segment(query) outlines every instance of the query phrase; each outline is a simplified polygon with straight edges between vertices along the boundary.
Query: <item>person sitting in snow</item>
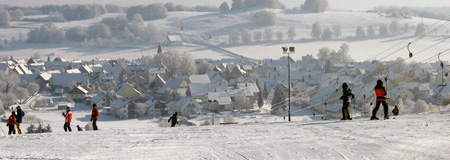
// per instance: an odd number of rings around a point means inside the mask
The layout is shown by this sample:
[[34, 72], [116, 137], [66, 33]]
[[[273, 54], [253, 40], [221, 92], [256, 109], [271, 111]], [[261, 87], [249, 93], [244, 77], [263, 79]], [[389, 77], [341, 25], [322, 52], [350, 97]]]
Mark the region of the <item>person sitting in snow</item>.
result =
[[63, 115], [65, 118], [64, 128], [65, 132], [69, 131], [70, 132], [72, 131], [70, 125], [72, 118], [72, 113], [69, 106], [68, 108], [67, 106], [66, 111], [66, 113], [63, 113]]
[[353, 98], [355, 97], [351, 89], [349, 89], [347, 84], [345, 83], [343, 83], [342, 86], [343, 91], [343, 95], [339, 98], [342, 100], [343, 100], [343, 105], [342, 109], [343, 117], [341, 120], [352, 120], [349, 113], [348, 108], [350, 104], [351, 98]]
[[172, 122], [171, 125], [171, 127], [175, 127], [176, 124], [178, 124], [177, 118], [178, 114], [176, 111], [169, 119], [168, 122]]
[[392, 111], [393, 115], [396, 116], [399, 114], [399, 110], [397, 104]]
[[16, 134], [15, 128], [16, 120], [16, 116], [15, 111], [12, 111], [12, 112], [9, 118], [8, 119], [8, 123], [5, 125], [9, 127], [9, 129], [8, 134], [10, 135], [11, 133]]

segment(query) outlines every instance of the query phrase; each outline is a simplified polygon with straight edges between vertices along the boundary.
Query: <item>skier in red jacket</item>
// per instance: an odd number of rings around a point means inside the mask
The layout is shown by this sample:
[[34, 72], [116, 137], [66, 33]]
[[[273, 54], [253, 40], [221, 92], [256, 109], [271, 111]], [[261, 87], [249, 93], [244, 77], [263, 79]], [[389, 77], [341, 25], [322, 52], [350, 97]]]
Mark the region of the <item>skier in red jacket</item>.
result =
[[90, 121], [93, 122], [93, 124], [92, 122], [93, 128], [94, 130], [98, 130], [97, 124], [96, 123], [99, 117], [99, 112], [95, 103], [94, 102], [93, 107], [92, 113]]
[[65, 116], [65, 120], [64, 129], [66, 133], [68, 129], [69, 133], [70, 132], [72, 131], [70, 125], [72, 118], [72, 113], [69, 106], [68, 108], [67, 106], [66, 111], [66, 113], [63, 113], [64, 118]]
[[11, 133], [16, 134], [15, 128], [16, 120], [16, 116], [15, 111], [12, 111], [12, 113], [10, 117], [9, 116], [7, 126], [9, 127], [9, 131], [8, 134], [10, 135]]

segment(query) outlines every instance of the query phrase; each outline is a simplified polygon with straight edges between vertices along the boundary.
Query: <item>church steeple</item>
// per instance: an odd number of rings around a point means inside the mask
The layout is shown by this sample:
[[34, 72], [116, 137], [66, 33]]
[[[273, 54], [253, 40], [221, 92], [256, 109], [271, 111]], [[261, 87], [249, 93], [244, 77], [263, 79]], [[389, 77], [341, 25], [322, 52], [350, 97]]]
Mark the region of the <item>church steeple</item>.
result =
[[159, 43], [157, 54], [162, 54], [163, 53], [161, 45], [161, 43]]

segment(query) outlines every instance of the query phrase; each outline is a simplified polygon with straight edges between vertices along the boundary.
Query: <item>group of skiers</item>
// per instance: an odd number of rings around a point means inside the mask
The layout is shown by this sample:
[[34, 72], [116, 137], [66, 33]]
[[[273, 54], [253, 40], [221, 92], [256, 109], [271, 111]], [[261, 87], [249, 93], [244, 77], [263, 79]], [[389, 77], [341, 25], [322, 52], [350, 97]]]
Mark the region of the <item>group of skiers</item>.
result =
[[[384, 120], [389, 119], [388, 113], [388, 109], [387, 98], [386, 99], [387, 92], [385, 88], [381, 79], [379, 79], [374, 89], [376, 96], [376, 105], [372, 112], [372, 116], [371, 116], [370, 120], [379, 120], [379, 119], [376, 115], [377, 112], [381, 104], [382, 106], [383, 104], [384, 114]], [[343, 117], [341, 120], [352, 120], [349, 113], [348, 108], [352, 99], [355, 97], [352, 91], [345, 82], [342, 85], [343, 95], [339, 98], [343, 101], [343, 105], [342, 109]], [[392, 112], [394, 116], [398, 116], [399, 110], [397, 106], [396, 105]]]
[[[5, 125], [9, 127], [8, 135], [9, 134], [16, 134], [15, 126], [17, 128], [18, 134], [22, 134], [21, 125], [23, 117], [25, 114], [19, 105], [15, 108], [18, 110], [14, 111], [13, 111], [8, 119], [8, 123]], [[17, 111], [17, 115], [16, 112], [16, 111]]]
[[[72, 130], [70, 124], [72, 120], [72, 113], [69, 106], [68, 108], [67, 106], [65, 114], [64, 112], [62, 114], [65, 118], [65, 120], [64, 127], [63, 127], [65, 132], [69, 131], [70, 133]], [[92, 123], [93, 130], [98, 130], [97, 123], [96, 123], [99, 118], [99, 109], [98, 111], [97, 106], [94, 102], [93, 107], [90, 120]], [[78, 124], [77, 127], [78, 131], [82, 131], [81, 126], [80, 128]]]

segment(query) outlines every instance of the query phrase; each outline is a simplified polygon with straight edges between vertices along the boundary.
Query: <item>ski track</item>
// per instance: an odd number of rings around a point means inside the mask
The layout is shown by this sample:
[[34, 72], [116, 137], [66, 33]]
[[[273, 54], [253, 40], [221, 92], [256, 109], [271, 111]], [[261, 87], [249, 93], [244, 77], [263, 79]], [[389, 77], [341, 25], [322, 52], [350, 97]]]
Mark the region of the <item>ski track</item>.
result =
[[[422, 115], [418, 118], [413, 116], [400, 117], [390, 120], [372, 121], [365, 119], [358, 119], [350, 121], [331, 120], [323, 121], [280, 123], [248, 124], [244, 125], [214, 126], [163, 128], [131, 129], [115, 129], [66, 133], [27, 134], [8, 136], [0, 138], [0, 159], [240, 159], [244, 160], [263, 159], [361, 159], [369, 160], [376, 159], [395, 159], [401, 157], [401, 159], [445, 159], [450, 155], [444, 151], [450, 146], [450, 140], [445, 128], [449, 127], [450, 116], [443, 114], [433, 114], [433, 116]], [[20, 151], [14, 150], [9, 148], [20, 148]]]

